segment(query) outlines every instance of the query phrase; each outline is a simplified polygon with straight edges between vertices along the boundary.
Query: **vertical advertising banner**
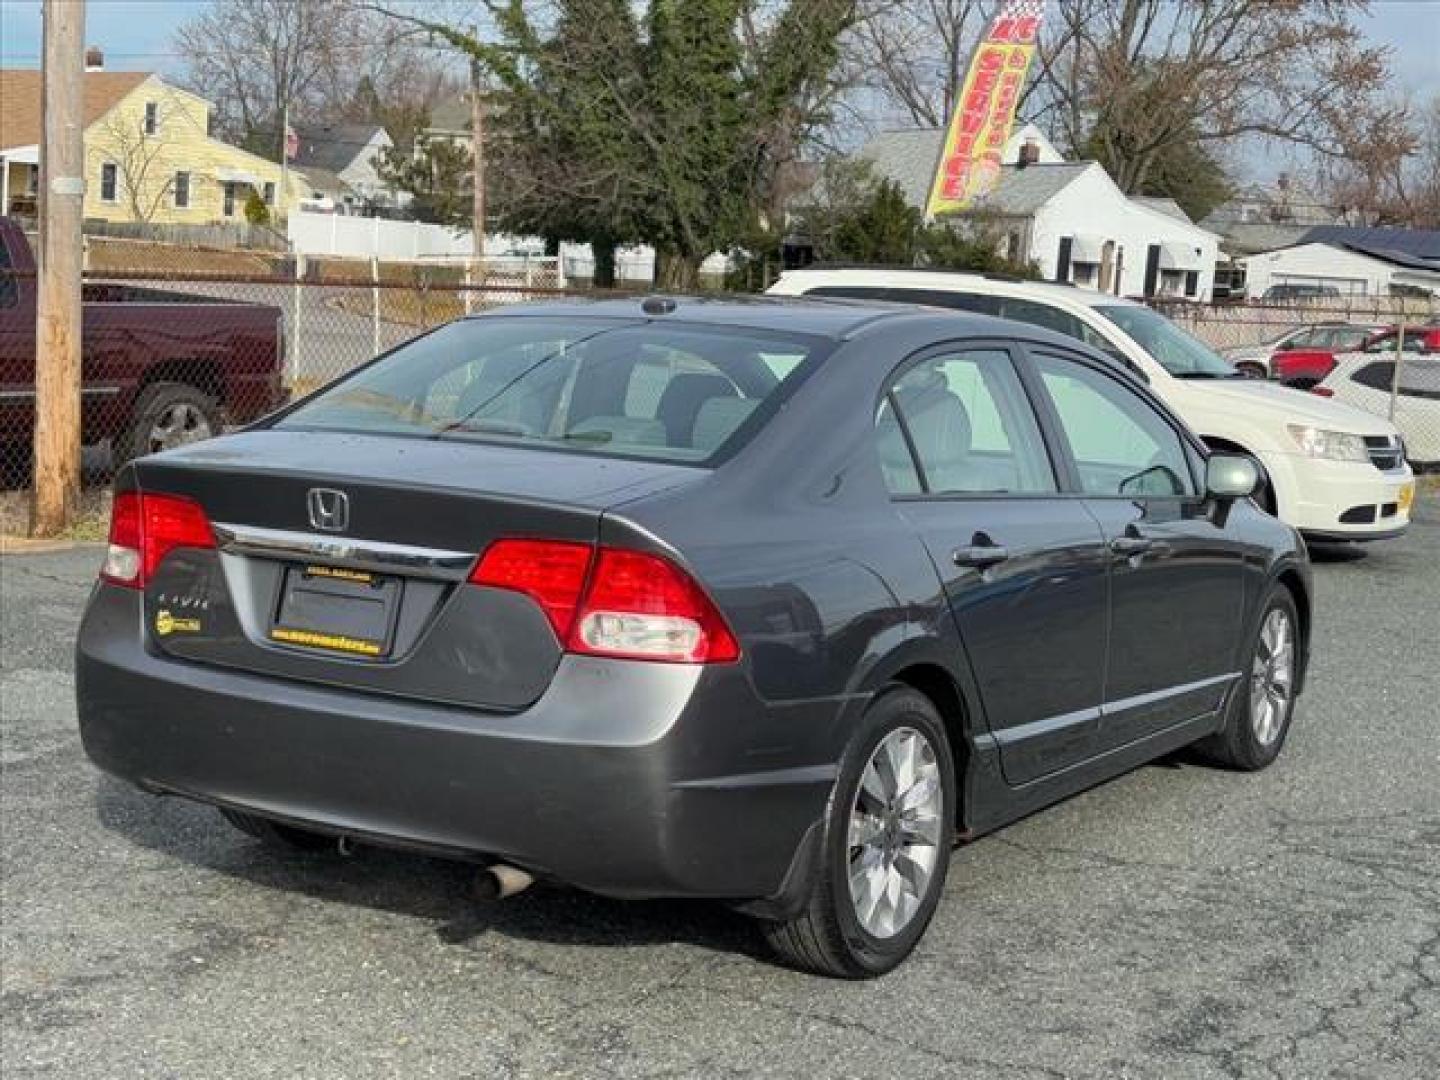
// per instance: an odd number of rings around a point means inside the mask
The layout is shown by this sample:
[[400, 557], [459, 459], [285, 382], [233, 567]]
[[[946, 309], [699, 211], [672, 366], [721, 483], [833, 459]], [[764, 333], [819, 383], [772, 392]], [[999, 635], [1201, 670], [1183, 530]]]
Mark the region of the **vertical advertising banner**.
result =
[[1045, 0], [1006, 0], [975, 52], [946, 135], [926, 209], [927, 217], [966, 209], [976, 197], [991, 190], [998, 179], [1003, 150], [1014, 123], [1017, 103], [1036, 48]]

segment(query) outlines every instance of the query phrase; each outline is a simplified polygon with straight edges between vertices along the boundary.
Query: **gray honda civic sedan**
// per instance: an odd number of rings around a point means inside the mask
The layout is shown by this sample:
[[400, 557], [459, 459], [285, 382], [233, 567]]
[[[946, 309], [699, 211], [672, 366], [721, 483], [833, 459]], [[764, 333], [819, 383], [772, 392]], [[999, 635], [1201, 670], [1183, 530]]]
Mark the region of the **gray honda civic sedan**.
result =
[[455, 322], [407, 344], [245, 431], [131, 462], [118, 473], [108, 554], [79, 632], [76, 690], [84, 745], [98, 766], [151, 792], [212, 803], [240, 830], [278, 845], [385, 844], [474, 860], [487, 893], [506, 896], [541, 878], [613, 896], [715, 898], [759, 918], [770, 941], [792, 965], [842, 977], [890, 971], [916, 946], [940, 900], [952, 846], [1189, 743], [1228, 768], [1262, 769], [1280, 753], [1305, 673], [1312, 607], [1306, 553], [1294, 532], [1251, 502], [1258, 471], [1248, 458], [1208, 452], [1133, 374], [1066, 336], [982, 316], [820, 301], [650, 299], [530, 306]]

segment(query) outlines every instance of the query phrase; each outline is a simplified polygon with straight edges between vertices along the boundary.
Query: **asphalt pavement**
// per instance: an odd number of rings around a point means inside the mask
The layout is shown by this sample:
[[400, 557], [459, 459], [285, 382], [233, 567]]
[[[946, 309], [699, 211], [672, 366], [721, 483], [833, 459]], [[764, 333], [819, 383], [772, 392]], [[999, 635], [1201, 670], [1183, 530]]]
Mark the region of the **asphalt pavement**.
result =
[[869, 983], [837, 983], [794, 973], [773, 964], [745, 918], [699, 903], [613, 901], [542, 887], [488, 908], [467, 898], [468, 870], [440, 861], [386, 852], [279, 856], [230, 828], [210, 809], [147, 796], [101, 776], [86, 762], [76, 735], [70, 672], [74, 631], [99, 558], [98, 548], [0, 558], [0, 1076], [19, 1078], [720, 1077], [734, 1076], [1432, 1078], [1440, 1075], [1440, 515], [1433, 500], [1407, 538], [1358, 552], [1324, 553], [1316, 568], [1318, 616], [1313, 670], [1284, 756], [1258, 776], [1216, 771], [1181, 756], [1143, 769], [957, 850], [942, 909], [916, 955], [894, 975]]

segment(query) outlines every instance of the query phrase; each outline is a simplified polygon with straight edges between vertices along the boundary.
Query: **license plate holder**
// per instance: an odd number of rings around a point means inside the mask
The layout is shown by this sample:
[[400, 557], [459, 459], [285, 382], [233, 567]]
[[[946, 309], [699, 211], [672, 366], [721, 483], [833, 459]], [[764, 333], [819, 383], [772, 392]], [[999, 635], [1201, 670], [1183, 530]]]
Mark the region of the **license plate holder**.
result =
[[351, 658], [381, 660], [391, 654], [403, 583], [397, 578], [347, 568], [313, 565], [286, 567], [269, 635], [271, 641], [282, 645]]

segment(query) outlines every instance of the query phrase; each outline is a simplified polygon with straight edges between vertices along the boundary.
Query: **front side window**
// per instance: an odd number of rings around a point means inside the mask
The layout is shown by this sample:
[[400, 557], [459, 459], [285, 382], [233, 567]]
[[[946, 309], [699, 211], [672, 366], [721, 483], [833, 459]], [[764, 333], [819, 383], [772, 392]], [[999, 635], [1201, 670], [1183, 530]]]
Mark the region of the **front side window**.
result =
[[723, 327], [710, 328], [598, 320], [527, 317], [459, 321], [407, 344], [376, 363], [340, 381], [278, 422], [277, 427], [532, 445], [587, 454], [616, 455], [685, 463], [703, 463], [716, 455], [758, 413], [782, 390], [798, 382], [808, 369], [804, 362], [819, 348], [812, 342]]
[[1207, 346], [1182, 330], [1168, 319], [1147, 307], [1127, 304], [1099, 306], [1093, 309], [1131, 338], [1170, 374], [1178, 378], [1241, 378], [1246, 377]]
[[268, 206], [273, 206], [275, 202], [275, 198], [276, 186], [274, 182], [265, 182], [263, 186], [263, 202]]
[[158, 127], [158, 107], [156, 103], [152, 102], [146, 102], [144, 109], [144, 119], [143, 126], [144, 134], [148, 136], [156, 134]]
[[1194, 495], [1195, 489], [1183, 440], [1165, 419], [1146, 400], [1111, 377], [1079, 363], [1039, 353], [1034, 357], [1046, 390], [1052, 400], [1078, 470], [1083, 490], [1090, 495], [1130, 497]]
[[117, 201], [118, 193], [118, 169], [115, 163], [104, 163], [101, 167], [100, 197], [103, 202], [112, 203]]
[[186, 171], [180, 171], [175, 174], [174, 183], [174, 198], [176, 208], [188, 208], [190, 204], [190, 173]]
[[919, 362], [900, 375], [884, 397], [877, 418], [877, 443], [887, 484], [894, 494], [1041, 493], [1056, 491], [1055, 480], [1036, 419], [1006, 351], [997, 349], [981, 349], [946, 354]]
[[223, 185], [223, 195], [222, 212], [224, 216], [229, 217], [234, 216], [236, 207], [236, 184], [232, 182], [225, 182]]

